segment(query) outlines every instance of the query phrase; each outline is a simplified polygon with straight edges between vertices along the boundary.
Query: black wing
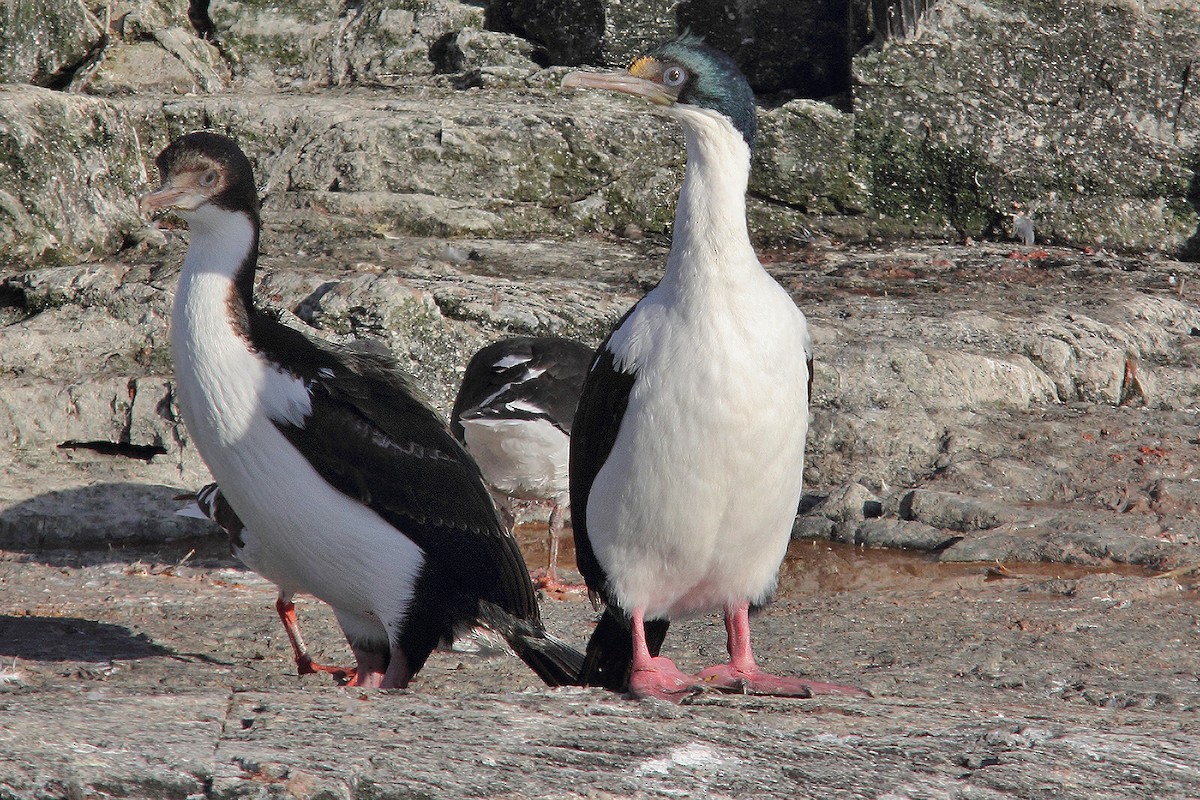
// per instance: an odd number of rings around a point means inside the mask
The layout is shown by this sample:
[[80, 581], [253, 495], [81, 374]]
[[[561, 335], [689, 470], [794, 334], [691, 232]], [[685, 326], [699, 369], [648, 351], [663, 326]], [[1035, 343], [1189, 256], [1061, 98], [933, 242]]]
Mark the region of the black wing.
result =
[[589, 539], [586, 519], [590, 492], [595, 479], [610, 454], [616, 440], [636, 377], [635, 373], [618, 370], [607, 340], [599, 349], [585, 381], [573, 423], [569, 461], [570, 496], [577, 565], [591, 593], [599, 595], [607, 601], [607, 576], [596, 558]]
[[277, 420], [276, 426], [326, 480], [348, 496], [360, 500], [415, 542], [425, 553], [428, 562], [453, 581], [448, 588], [462, 596], [443, 599], [466, 612], [477, 600], [489, 601], [512, 615], [541, 624], [534, 593], [518, 544], [504, 526], [473, 460], [450, 434], [442, 418], [390, 357], [360, 349], [341, 348], [314, 340], [261, 313], [252, 318], [252, 335], [268, 355], [286, 352], [298, 376], [308, 384], [312, 400], [312, 413], [300, 427]]
[[493, 417], [511, 419], [546, 419], [569, 435], [583, 382], [593, 355], [592, 349], [577, 341], [560, 337], [513, 337], [490, 344], [476, 353], [469, 362], [451, 414], [451, 428], [457, 439], [463, 440], [462, 419]]
[[[617, 607], [608, 595], [607, 576], [597, 559], [589, 539], [586, 520], [589, 496], [594, 480], [610, 454], [618, 435], [636, 377], [636, 372], [617, 370], [607, 339], [599, 349], [585, 382], [573, 423], [570, 453], [570, 490], [577, 565], [591, 593], [604, 599], [606, 607], [588, 643], [584, 663], [580, 673], [580, 683], [621, 691], [627, 689], [632, 656], [631, 623], [626, 611]], [[652, 654], [658, 655], [669, 626], [668, 620], [654, 620], [646, 623], [647, 644]]]

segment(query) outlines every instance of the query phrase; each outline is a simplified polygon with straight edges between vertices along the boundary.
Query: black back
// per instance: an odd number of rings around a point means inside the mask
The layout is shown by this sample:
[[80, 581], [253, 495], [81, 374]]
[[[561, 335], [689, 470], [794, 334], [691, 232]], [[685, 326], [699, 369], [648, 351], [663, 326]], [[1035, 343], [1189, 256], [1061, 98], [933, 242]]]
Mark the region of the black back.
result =
[[479, 350], [468, 363], [451, 415], [451, 431], [460, 442], [464, 440], [462, 420], [466, 418], [545, 419], [569, 435], [586, 373], [594, 355], [593, 349], [575, 340], [559, 337], [513, 337], [494, 342]]
[[399, 644], [415, 673], [439, 641], [452, 638], [456, 630], [483, 622], [500, 629], [517, 652], [549, 685], [575, 683], [582, 655], [545, 634], [532, 584], [517, 542], [505, 527], [474, 461], [451, 435], [443, 419], [390, 356], [360, 348], [346, 348], [314, 340], [258, 310], [249, 319], [250, 338], [268, 359], [283, 363], [308, 385], [313, 408], [301, 427], [281, 420], [274, 424], [326, 481], [348, 496], [364, 503], [424, 550], [426, 561]]

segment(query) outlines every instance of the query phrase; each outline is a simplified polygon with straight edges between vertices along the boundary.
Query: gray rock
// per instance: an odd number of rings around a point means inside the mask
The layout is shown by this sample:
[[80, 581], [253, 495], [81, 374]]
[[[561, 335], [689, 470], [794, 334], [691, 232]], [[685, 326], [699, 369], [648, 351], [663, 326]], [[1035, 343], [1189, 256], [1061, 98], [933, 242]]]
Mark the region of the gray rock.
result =
[[465, 28], [482, 28], [483, 10], [471, 4], [447, 0], [372, 0], [348, 4], [333, 0], [311, 0], [283, 5], [257, 0], [216, 0], [209, 8], [217, 39], [233, 64], [235, 76], [243, 83], [260, 87], [365, 84], [399, 85], [415, 75], [429, 75], [435, 70], [430, 52], [441, 39]]
[[852, 542], [869, 547], [881, 547], [925, 551], [936, 551], [946, 547], [961, 537], [924, 523], [890, 518], [874, 518], [860, 521], [856, 524]]
[[144, 225], [137, 216], [134, 196], [147, 185], [141, 142], [130, 111], [105, 101], [28, 86], [0, 85], [0, 260], [0, 265], [28, 264], [46, 260], [62, 263], [117, 251], [131, 233]]
[[131, 543], [164, 542], [213, 534], [211, 526], [205, 521], [180, 516], [174, 512], [185, 503], [175, 499], [180, 490], [171, 487], [141, 483], [124, 484], [98, 483], [59, 491], [46, 491], [24, 501], [0, 508], [0, 548], [31, 551], [104, 545], [118, 546]]
[[229, 89], [231, 73], [220, 52], [214, 45], [197, 37], [187, 20], [161, 14], [156, 6], [144, 4], [117, 20], [118, 31], [106, 41], [101, 56], [91, 65], [75, 74], [69, 87], [71, 91], [107, 96], [156, 93], [167, 94], [186, 94], [218, 92]]
[[1193, 479], [1184, 480], [1163, 478], [1156, 481], [1149, 489], [1149, 497], [1152, 510], [1159, 515], [1190, 515], [1200, 509], [1200, 482]]
[[1065, 522], [1062, 526], [1044, 525], [1015, 528], [1009, 526], [969, 536], [945, 549], [940, 555], [940, 560], [948, 562], [976, 561], [985, 562], [1050, 562], [1072, 564], [1101, 564], [1109, 562], [1138, 565], [1160, 570], [1177, 566], [1187, 560], [1187, 550], [1176, 545], [1150, 540], [1111, 525], [1101, 524], [1087, 524], [1069, 527]]
[[882, 512], [882, 506], [879, 498], [859, 483], [851, 483], [836, 487], [820, 502], [811, 510], [812, 514], [823, 516], [835, 522], [852, 521], [860, 521], [870, 517], [878, 517]]
[[796, 540], [829, 540], [833, 538], [835, 525], [834, 521], [826, 517], [803, 514], [797, 516], [793, 523], [791, 539]]
[[937, 528], [961, 532], [985, 530], [1013, 522], [1019, 516], [1014, 510], [996, 503], [949, 493], [919, 489], [915, 489], [896, 497], [897, 512], [902, 519], [917, 521]]
[[1196, 228], [1195, 212], [1183, 199], [1193, 171], [1190, 158], [1200, 131], [1200, 105], [1186, 87], [1200, 18], [1193, 4], [1178, 2], [1113, 10], [1101, 3], [1086, 2], [1063, 6], [1007, 0], [949, 0], [934, 4], [924, 18], [922, 34], [860, 56], [854, 61], [857, 139], [874, 210], [929, 229], [946, 228], [971, 237], [991, 233], [1014, 203], [1036, 210], [1041, 240], [1087, 242], [1130, 248], [1178, 248]]
[[825, 103], [809, 100], [794, 100], [779, 107], [762, 111], [759, 116], [759, 126], [750, 185], [751, 192], [769, 201], [800, 207], [813, 214], [848, 213], [863, 209], [868, 201], [866, 189], [852, 168], [854, 117]]
[[530, 75], [541, 67], [534, 61], [535, 47], [525, 39], [509, 34], [467, 28], [447, 35], [431, 51], [431, 57], [437, 71], [447, 73], [460, 73], [498, 67], [509, 67]]
[[77, 0], [11, 0], [0, 7], [0, 83], [29, 83], [41, 86], [66, 85], [74, 71], [86, 62], [101, 45], [105, 33], [103, 24], [83, 1]]

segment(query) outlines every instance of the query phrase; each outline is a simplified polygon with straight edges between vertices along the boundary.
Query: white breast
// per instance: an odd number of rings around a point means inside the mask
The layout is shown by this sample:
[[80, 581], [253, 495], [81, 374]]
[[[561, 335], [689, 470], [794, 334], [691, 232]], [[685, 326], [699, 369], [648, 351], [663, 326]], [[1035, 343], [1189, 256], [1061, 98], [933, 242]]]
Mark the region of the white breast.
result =
[[405, 616], [423, 556], [419, 548], [371, 510], [328, 485], [272, 423], [272, 418], [302, 425], [312, 406], [308, 391], [300, 380], [271, 366], [232, 326], [228, 309], [233, 283], [222, 270], [207, 268], [205, 261], [229, 246], [227, 235], [211, 243], [193, 227], [193, 238], [175, 301], [171, 332], [177, 384], [177, 399], [187, 428], [217, 482], [246, 527], [245, 547], [237, 554], [249, 567], [287, 590], [311, 593], [345, 614], [363, 621], [360, 627], [395, 636]]
[[565, 499], [568, 487], [569, 436], [545, 419], [505, 419], [478, 417], [462, 420], [467, 448], [478, 464], [486, 480], [498, 491], [508, 496], [526, 500]]
[[801, 493], [804, 447], [808, 424], [804, 343], [807, 338], [805, 319], [788, 296], [756, 263], [721, 290], [682, 294], [666, 280], [643, 300], [611, 341], [618, 365], [629, 365], [638, 375], [613, 450], [594, 482], [587, 511], [588, 534], [619, 604], [626, 609], [645, 608], [647, 618], [706, 612], [737, 600], [763, 601], [773, 590]]

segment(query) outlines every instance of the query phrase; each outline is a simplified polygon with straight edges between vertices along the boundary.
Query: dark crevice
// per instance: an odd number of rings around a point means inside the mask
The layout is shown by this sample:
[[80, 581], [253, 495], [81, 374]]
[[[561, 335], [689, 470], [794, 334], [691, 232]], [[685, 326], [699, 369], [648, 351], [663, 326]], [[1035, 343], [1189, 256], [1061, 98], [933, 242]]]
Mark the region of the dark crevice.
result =
[[42, 87], [58, 91], [66, 91], [78, 75], [93, 67], [100, 59], [110, 42], [110, 38], [107, 33], [103, 33], [98, 39], [94, 45], [77, 61], [69, 65], [65, 65], [54, 73], [36, 82]]
[[188, 7], [187, 14], [189, 21], [199, 37], [209, 42], [216, 43], [216, 27], [211, 18], [209, 11], [210, 0], [190, 0]]
[[77, 450], [88, 450], [102, 454], [140, 460], [150, 463], [155, 456], [165, 455], [168, 451], [160, 445], [138, 445], [125, 442], [117, 442], [94, 440], [90, 441], [68, 440], [57, 445], [58, 449]]
[[[700, 35], [711, 45], [728, 53], [743, 71], [756, 94], [771, 98], [775, 104], [798, 98], [832, 101], [838, 107], [849, 111], [852, 88], [852, 59], [862, 48], [917, 36], [924, 15], [937, 0], [819, 0], [799, 5], [791, 3], [762, 4], [753, 12], [736, 0], [681, 0], [674, 4], [673, 18], [653, 23]], [[536, 58], [541, 66], [608, 66], [637, 36], [614, 37], [610, 31], [613, 21], [607, 17], [621, 5], [615, 0], [493, 0], [486, 5], [485, 29], [521, 36], [539, 48]], [[445, 58], [448, 42], [439, 42], [431, 56], [437, 64]]]

